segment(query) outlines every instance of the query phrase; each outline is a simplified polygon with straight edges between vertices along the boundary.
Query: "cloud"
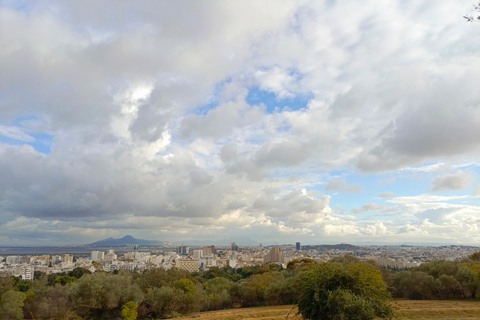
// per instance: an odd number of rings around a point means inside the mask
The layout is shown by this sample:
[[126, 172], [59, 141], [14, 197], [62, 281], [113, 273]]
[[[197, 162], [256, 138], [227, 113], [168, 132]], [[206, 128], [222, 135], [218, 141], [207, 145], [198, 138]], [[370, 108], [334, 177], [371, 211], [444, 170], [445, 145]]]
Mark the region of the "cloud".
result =
[[[460, 21], [450, 12], [464, 12], [466, 5], [454, 0], [422, 4], [405, 11], [400, 1], [358, 3], [354, 1], [330, 2], [291, 1], [280, 6], [276, 1], [218, 2], [160, 2], [114, 3], [109, 1], [81, 3], [50, 0], [30, 4], [27, 10], [0, 6], [0, 19], [10, 32], [0, 34], [0, 74], [9, 76], [0, 78], [0, 177], [0, 233], [13, 242], [32, 238], [31, 243], [86, 242], [92, 237], [118, 236], [127, 230], [138, 236], [176, 240], [185, 237], [211, 237], [249, 234], [274, 242], [280, 232], [286, 241], [316, 236], [331, 240], [394, 239], [403, 231], [411, 238], [450, 241], [463, 230], [468, 230], [467, 241], [476, 241], [476, 209], [470, 196], [441, 197], [404, 192], [414, 189], [403, 178], [406, 172], [420, 172], [426, 176], [475, 162], [480, 154], [479, 116], [480, 48], [476, 29]], [[383, 191], [379, 197], [389, 198], [381, 214], [389, 214], [390, 221], [365, 220], [361, 212], [354, 216], [336, 214], [329, 203], [349, 202], [357, 210], [371, 210], [362, 204], [376, 200], [367, 198], [381, 191], [374, 189], [359, 202], [352, 193], [362, 192], [360, 185], [369, 186], [371, 176], [357, 174], [391, 172], [388, 181], [392, 189], [412, 197], [399, 197]], [[432, 190], [465, 190], [477, 169], [472, 166], [462, 171], [432, 179]], [[51, 153], [45, 155], [17, 142], [36, 142], [43, 133], [52, 137]], [[359, 185], [349, 185], [346, 180], [328, 180], [340, 171], [352, 177]], [[323, 184], [325, 191], [337, 191], [345, 194], [322, 195], [314, 190]], [[255, 91], [266, 96], [252, 104], [250, 97]], [[463, 203], [464, 207], [452, 206], [453, 201]]]
[[356, 185], [351, 185], [347, 184], [346, 180], [332, 180], [328, 182], [324, 189], [326, 191], [338, 190], [336, 191], [351, 193], [359, 193], [362, 191], [360, 186]]
[[475, 196], [479, 196], [480, 194], [480, 184], [477, 184], [476, 188], [475, 186], [474, 194]]
[[455, 173], [451, 174], [447, 174], [436, 178], [432, 181], [432, 191], [455, 190], [463, 190], [467, 188], [472, 184], [473, 180], [472, 175], [466, 172], [460, 170]]
[[255, 154], [255, 162], [261, 166], [292, 166], [300, 164], [303, 161], [309, 156], [309, 150], [296, 141], [280, 141], [280, 142], [264, 144]]
[[471, 196], [464, 195], [466, 196], [440, 196], [436, 195], [422, 194], [422, 195], [406, 197], [396, 197], [392, 199], [386, 201], [388, 202], [396, 204], [418, 203], [427, 202], [445, 202], [453, 200], [462, 199], [466, 199], [470, 197]]
[[364, 212], [371, 211], [377, 211], [381, 209], [382, 207], [375, 203], [364, 204], [361, 208], [356, 208], [352, 209], [352, 213], [357, 214]]
[[379, 194], [379, 197], [384, 198], [393, 198], [397, 196], [394, 193], [390, 192], [383, 192]]
[[9, 138], [26, 142], [31, 142], [35, 141], [35, 138], [28, 134], [24, 132], [21, 128], [13, 126], [4, 126], [0, 125], [0, 135], [2, 135]]

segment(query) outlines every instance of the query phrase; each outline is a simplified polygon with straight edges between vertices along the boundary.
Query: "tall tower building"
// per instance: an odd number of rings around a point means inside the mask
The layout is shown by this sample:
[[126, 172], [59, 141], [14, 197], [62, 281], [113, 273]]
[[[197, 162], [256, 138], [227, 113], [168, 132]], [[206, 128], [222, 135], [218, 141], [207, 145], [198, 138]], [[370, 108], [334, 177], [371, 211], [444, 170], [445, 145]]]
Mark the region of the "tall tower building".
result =
[[301, 249], [301, 243], [300, 242], [296, 242], [296, 251], [300, 251]]
[[273, 246], [270, 251], [264, 258], [264, 262], [269, 263], [267, 262], [278, 263], [284, 263], [284, 257], [282, 251], [279, 247], [275, 246]]
[[234, 251], [238, 251], [238, 245], [234, 242], [232, 243], [231, 244], [231, 250]]
[[182, 245], [178, 246], [177, 249], [177, 254], [184, 255], [188, 255], [189, 251], [189, 247], [184, 245], [183, 243]]
[[95, 262], [102, 260], [104, 260], [105, 254], [104, 252], [96, 251], [92, 251], [91, 254], [91, 260]]

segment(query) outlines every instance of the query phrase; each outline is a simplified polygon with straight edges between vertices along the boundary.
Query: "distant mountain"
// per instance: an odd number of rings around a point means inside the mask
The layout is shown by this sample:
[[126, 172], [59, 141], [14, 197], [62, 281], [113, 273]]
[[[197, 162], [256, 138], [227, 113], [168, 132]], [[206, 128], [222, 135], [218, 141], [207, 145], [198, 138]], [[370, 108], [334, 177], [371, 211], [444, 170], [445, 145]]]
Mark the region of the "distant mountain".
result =
[[92, 243], [85, 245], [86, 246], [105, 247], [112, 246], [110, 247], [117, 246], [140, 245], [160, 245], [164, 243], [160, 241], [157, 241], [137, 239], [129, 235], [127, 235], [122, 238], [117, 239], [113, 238], [109, 238]]
[[230, 246], [230, 244], [234, 242], [238, 245], [241, 246], [257, 246], [260, 244], [259, 243], [251, 239], [245, 238], [229, 238], [231, 239], [209, 240], [187, 240], [176, 242], [174, 243], [178, 245], [181, 244], [197, 246], [215, 245], [224, 246]]

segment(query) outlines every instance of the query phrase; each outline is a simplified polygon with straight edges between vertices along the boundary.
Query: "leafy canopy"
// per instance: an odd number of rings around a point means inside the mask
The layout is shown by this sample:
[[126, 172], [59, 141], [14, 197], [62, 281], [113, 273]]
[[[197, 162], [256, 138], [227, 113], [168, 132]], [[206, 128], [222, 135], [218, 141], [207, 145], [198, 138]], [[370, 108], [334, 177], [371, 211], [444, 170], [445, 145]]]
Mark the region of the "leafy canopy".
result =
[[316, 320], [343, 320], [347, 319], [368, 320], [376, 318], [390, 319], [393, 315], [393, 309], [390, 305], [391, 297], [382, 278], [380, 271], [372, 265], [363, 263], [325, 263], [314, 266], [311, 270], [304, 273], [301, 279], [302, 288], [298, 301], [299, 312], [305, 319]]

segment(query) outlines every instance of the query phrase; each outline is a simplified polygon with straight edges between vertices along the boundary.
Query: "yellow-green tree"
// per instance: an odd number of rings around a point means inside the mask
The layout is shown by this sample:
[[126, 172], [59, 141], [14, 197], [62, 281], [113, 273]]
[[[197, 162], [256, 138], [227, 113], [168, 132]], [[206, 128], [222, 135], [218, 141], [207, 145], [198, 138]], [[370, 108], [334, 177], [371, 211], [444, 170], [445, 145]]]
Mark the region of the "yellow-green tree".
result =
[[138, 311], [137, 310], [138, 306], [135, 302], [131, 301], [128, 301], [124, 306], [122, 310], [122, 317], [126, 320], [136, 320], [138, 315]]
[[0, 303], [0, 319], [7, 319], [12, 320], [19, 319], [23, 319], [23, 312], [22, 308], [24, 304], [26, 297], [25, 293], [20, 292], [11, 290], [6, 292], [1, 296]]
[[301, 278], [302, 287], [298, 301], [299, 312], [305, 319], [316, 320], [341, 320], [345, 319], [368, 320], [377, 318], [390, 319], [393, 315], [393, 309], [390, 304], [391, 296], [386, 287], [379, 270], [370, 264], [362, 263], [324, 263], [312, 267], [312, 269], [304, 273]]

